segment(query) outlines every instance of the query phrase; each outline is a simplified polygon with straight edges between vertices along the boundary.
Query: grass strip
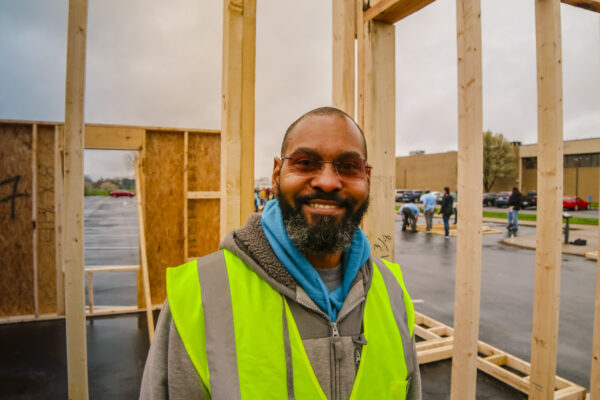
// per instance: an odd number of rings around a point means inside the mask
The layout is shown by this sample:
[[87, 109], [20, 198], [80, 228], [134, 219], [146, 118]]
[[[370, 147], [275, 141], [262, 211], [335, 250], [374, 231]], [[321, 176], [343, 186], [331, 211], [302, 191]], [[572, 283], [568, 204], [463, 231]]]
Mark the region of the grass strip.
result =
[[110, 192], [109, 190], [96, 188], [88, 188], [90, 189], [85, 189], [84, 194], [86, 196], [109, 196]]
[[[572, 217], [570, 220], [570, 224], [591, 225], [598, 225], [598, 219], [594, 218]], [[483, 211], [483, 217], [488, 218], [492, 218], [507, 219], [507, 212], [503, 212]], [[519, 214], [518, 219], [524, 221], [536, 221], [538, 215], [534, 214]]]

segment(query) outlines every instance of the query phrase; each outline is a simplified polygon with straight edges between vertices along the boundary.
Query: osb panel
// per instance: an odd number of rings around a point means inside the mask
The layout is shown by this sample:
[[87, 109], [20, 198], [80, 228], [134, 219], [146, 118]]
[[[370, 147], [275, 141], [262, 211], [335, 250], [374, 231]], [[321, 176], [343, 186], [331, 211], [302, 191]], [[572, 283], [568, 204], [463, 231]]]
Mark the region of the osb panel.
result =
[[54, 126], [38, 125], [37, 163], [37, 216], [38, 242], [38, 283], [40, 313], [56, 313], [56, 280], [55, 237], [54, 188]]
[[[144, 151], [142, 153], [143, 193], [145, 234], [151, 295], [153, 304], [161, 304], [166, 297], [165, 276], [165, 268], [179, 266], [184, 261], [183, 246], [183, 208], [184, 204], [183, 185], [183, 158], [184, 134], [179, 132], [147, 131]], [[143, 284], [141, 280], [142, 274], [138, 274], [138, 304], [143, 307]]]
[[33, 282], [33, 258], [32, 193], [32, 125], [6, 123], [0, 125], [0, 283], [0, 316], [6, 316], [30, 314], [34, 313]]
[[219, 232], [220, 214], [220, 201], [217, 199], [189, 200], [188, 205], [188, 235], [189, 257], [200, 257], [218, 250], [220, 231]]
[[189, 133], [188, 140], [188, 191], [220, 191], [220, 135], [195, 133]]

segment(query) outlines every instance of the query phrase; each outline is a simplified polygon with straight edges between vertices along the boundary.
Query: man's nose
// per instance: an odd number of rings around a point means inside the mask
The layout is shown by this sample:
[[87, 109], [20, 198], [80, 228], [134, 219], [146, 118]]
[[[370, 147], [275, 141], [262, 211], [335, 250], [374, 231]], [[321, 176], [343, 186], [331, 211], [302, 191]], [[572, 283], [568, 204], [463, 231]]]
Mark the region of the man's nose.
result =
[[342, 189], [342, 183], [340, 178], [337, 172], [334, 167], [333, 163], [323, 163], [322, 167], [312, 179], [311, 182], [311, 186], [320, 188], [323, 192], [330, 192], [336, 190]]

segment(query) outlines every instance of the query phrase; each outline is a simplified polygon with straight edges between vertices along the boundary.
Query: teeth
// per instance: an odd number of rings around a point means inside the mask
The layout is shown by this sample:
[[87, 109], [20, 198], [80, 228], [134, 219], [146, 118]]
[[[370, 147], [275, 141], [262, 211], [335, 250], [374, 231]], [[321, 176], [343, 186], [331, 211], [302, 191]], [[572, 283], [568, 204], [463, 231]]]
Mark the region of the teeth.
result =
[[311, 202], [311, 207], [317, 208], [328, 209], [335, 209], [339, 208], [339, 206], [331, 204], [312, 203]]

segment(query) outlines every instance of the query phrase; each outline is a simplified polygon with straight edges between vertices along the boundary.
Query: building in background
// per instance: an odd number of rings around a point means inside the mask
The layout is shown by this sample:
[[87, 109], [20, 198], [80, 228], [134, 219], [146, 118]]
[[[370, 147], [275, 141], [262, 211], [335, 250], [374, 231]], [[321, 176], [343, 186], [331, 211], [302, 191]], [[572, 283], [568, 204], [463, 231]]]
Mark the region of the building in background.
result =
[[[429, 189], [435, 191], [442, 191], [445, 186], [449, 186], [451, 191], [455, 191], [457, 186], [458, 155], [456, 151], [442, 153], [426, 154], [422, 153], [396, 158], [396, 189]], [[591, 195], [593, 202], [598, 202], [598, 195], [600, 188], [600, 138], [572, 140], [563, 142], [564, 156], [564, 196], [575, 195], [587, 201]], [[492, 188], [492, 192], [510, 191], [513, 186], [517, 186], [523, 192], [536, 190], [537, 182], [537, 144], [523, 145], [515, 141], [516, 164], [517, 162], [515, 178], [504, 179], [497, 181]]]

